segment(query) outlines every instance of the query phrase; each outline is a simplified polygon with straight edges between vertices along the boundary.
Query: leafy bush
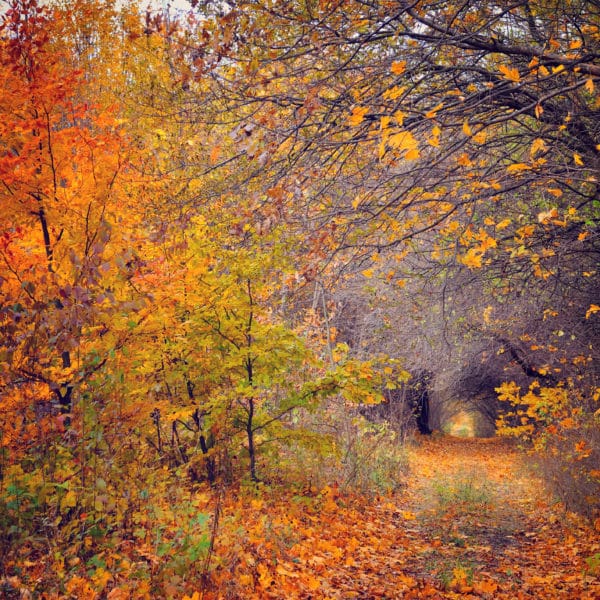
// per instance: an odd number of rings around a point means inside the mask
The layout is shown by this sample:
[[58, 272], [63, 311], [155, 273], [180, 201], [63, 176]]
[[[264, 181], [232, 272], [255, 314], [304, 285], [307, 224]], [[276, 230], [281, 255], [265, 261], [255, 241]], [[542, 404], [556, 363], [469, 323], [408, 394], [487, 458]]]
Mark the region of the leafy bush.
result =
[[355, 437], [347, 439], [342, 461], [343, 484], [361, 492], [372, 493], [389, 493], [397, 490], [404, 484], [408, 469], [408, 459], [405, 448], [398, 439], [398, 434], [386, 423], [377, 424], [371, 423], [366, 423], [361, 420], [356, 424]]
[[511, 404], [512, 408], [499, 422], [499, 433], [520, 438], [526, 445], [549, 485], [568, 509], [592, 518], [600, 515], [600, 469], [600, 412], [597, 408], [600, 397], [600, 389], [579, 387], [571, 384], [542, 387], [535, 381], [526, 393], [521, 393], [521, 388], [513, 383], [503, 384], [498, 390], [500, 399]]
[[567, 421], [557, 425], [554, 434], [546, 434], [542, 443], [538, 444], [537, 457], [541, 472], [552, 490], [564, 503], [566, 508], [591, 518], [600, 514], [600, 420], [599, 416], [580, 414], [573, 422]]

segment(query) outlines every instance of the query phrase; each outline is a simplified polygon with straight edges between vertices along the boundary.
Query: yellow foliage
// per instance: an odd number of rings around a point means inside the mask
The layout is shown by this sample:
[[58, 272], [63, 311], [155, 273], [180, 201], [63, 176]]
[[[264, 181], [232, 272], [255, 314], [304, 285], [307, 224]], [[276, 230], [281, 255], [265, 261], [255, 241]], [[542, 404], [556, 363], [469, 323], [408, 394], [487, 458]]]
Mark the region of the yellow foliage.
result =
[[515, 82], [520, 82], [520, 74], [518, 69], [504, 65], [500, 65], [499, 68], [500, 71], [506, 79]]
[[552, 208], [551, 210], [545, 211], [539, 213], [537, 218], [539, 223], [543, 224], [548, 223], [551, 219], [555, 219], [558, 215], [558, 212], [556, 208]]
[[475, 143], [480, 144], [484, 144], [487, 140], [487, 132], [484, 130], [480, 130], [472, 138]]
[[[539, 104], [536, 104], [534, 111], [537, 118], [539, 119], [543, 113], [544, 111], [542, 105], [538, 103]], [[543, 68], [546, 69], [543, 67], [541, 67], [540, 70]]]
[[486, 324], [490, 323], [491, 314], [494, 308], [490, 305], [484, 309], [483, 314], [483, 319]]
[[509, 165], [506, 169], [508, 173], [517, 173], [528, 170], [530, 170], [533, 168], [531, 166], [525, 163], [516, 163]]
[[[431, 109], [425, 113], [425, 117], [428, 118], [435, 118], [437, 112], [443, 108], [444, 104], [443, 102], [438, 103], [433, 109]], [[437, 134], [434, 133], [434, 135], [439, 135], [439, 133]], [[437, 128], [439, 130], [436, 125], [436, 127], [433, 129]]]
[[459, 258], [460, 262], [472, 269], [476, 268], [480, 268], [482, 265], [482, 252], [477, 248], [470, 248], [463, 256]]
[[466, 153], [463, 153], [457, 157], [457, 163], [462, 166], [468, 167], [472, 167], [474, 164]]
[[532, 236], [535, 231], [535, 226], [533, 225], [527, 225], [520, 228], [516, 231], [517, 239], [522, 240]]
[[531, 147], [530, 150], [530, 155], [533, 159], [537, 153], [547, 150], [547, 146], [545, 142], [542, 138], [536, 138], [533, 142]]
[[363, 121], [365, 116], [369, 111], [369, 107], [362, 107], [358, 106], [353, 108], [351, 115], [348, 118], [348, 124], [352, 126], [356, 126], [360, 125]]
[[407, 153], [413, 151], [418, 150], [418, 143], [410, 131], [401, 131], [395, 134], [390, 135], [388, 142], [390, 147]]
[[487, 249], [493, 248], [497, 246], [497, 242], [495, 238], [491, 237], [484, 229], [480, 229], [479, 233], [477, 234], [476, 239], [481, 242], [479, 248], [483, 255]]
[[383, 93], [384, 99], [389, 100], [395, 100], [399, 98], [407, 90], [406, 86], [394, 86]]
[[394, 113], [394, 117], [398, 126], [401, 127], [403, 124], [406, 117], [406, 113], [402, 110], [398, 110]]

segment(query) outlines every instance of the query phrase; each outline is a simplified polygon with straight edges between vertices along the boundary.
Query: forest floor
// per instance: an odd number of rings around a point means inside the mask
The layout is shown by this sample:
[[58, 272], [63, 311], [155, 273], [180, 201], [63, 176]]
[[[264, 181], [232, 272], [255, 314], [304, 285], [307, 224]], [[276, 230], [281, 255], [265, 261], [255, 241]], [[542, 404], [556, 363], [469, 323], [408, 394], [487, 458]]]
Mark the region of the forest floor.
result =
[[566, 513], [562, 506], [552, 502], [542, 483], [526, 466], [523, 455], [506, 439], [467, 439], [445, 437], [423, 439], [411, 453], [411, 478], [408, 486], [407, 505], [415, 515], [414, 528], [406, 528], [406, 534], [412, 534], [414, 553], [405, 560], [403, 571], [415, 579], [422, 588], [414, 597], [425, 597], [424, 589], [432, 588], [431, 597], [447, 598], [477, 596], [493, 598], [600, 598], [599, 562], [600, 558], [600, 535], [575, 515]]
[[462, 439], [445, 436], [419, 437], [409, 451], [410, 473], [406, 487], [397, 494], [370, 499], [349, 496], [330, 486], [311, 501], [300, 496], [270, 501], [257, 499], [252, 509], [263, 517], [248, 517], [245, 524], [248, 539], [237, 548], [237, 567], [213, 571], [215, 588], [203, 597], [294, 598], [404, 598], [575, 599], [590, 600], [600, 598], [600, 536], [598, 530], [566, 511], [545, 492], [540, 480], [527, 469], [523, 455], [506, 439]]

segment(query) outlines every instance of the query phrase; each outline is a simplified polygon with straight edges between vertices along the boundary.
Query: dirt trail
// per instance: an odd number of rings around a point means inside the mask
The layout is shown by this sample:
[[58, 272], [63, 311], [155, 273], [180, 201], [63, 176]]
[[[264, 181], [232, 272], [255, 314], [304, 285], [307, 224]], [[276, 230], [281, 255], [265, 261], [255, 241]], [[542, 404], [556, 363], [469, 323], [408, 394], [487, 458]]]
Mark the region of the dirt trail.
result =
[[531, 598], [600, 599], [599, 573], [592, 557], [600, 558], [599, 534], [573, 515], [567, 515], [546, 493], [540, 480], [526, 468], [522, 455], [509, 441], [500, 439], [474, 440], [445, 437], [420, 438], [410, 453], [411, 472], [403, 515], [409, 518], [404, 531], [416, 541], [402, 569], [419, 583], [416, 587], [397, 596], [420, 598]]
[[249, 502], [241, 496], [237, 505], [223, 512], [222, 521], [227, 524], [228, 514], [244, 514], [246, 538], [233, 549], [229, 534], [218, 548], [231, 549], [235, 557], [224, 561], [223, 565], [237, 564], [233, 569], [215, 569], [213, 576], [215, 593], [204, 600], [227, 598], [327, 600], [431, 599], [538, 600], [600, 600], [600, 533], [550, 500], [541, 483], [526, 467], [523, 455], [506, 440], [469, 440], [435, 435], [420, 437], [409, 447], [410, 477], [402, 491], [375, 496], [343, 491], [337, 486], [328, 486], [317, 493], [287, 497], [272, 494]]

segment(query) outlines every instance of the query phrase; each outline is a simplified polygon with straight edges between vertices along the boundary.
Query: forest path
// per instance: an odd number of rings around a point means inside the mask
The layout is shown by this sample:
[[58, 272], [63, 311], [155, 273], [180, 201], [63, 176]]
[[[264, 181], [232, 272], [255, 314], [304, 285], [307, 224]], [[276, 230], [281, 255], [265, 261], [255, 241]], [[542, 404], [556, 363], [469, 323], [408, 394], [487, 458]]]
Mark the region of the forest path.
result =
[[553, 502], [538, 479], [526, 467], [525, 458], [508, 439], [464, 439], [436, 435], [417, 437], [407, 450], [411, 470], [404, 488], [395, 493], [371, 496], [341, 489], [334, 484], [316, 492], [290, 497], [273, 494], [249, 501], [241, 495], [234, 504], [223, 508], [222, 521], [225, 525], [232, 514], [244, 515], [245, 540], [232, 546], [236, 533], [225, 528], [216, 547], [225, 553], [224, 565], [235, 562], [235, 570], [216, 568], [213, 573], [214, 593], [203, 596], [204, 600], [223, 598], [363, 600], [393, 599], [586, 600], [600, 600], [600, 533]]
[[410, 475], [406, 495], [406, 516], [415, 520], [407, 524], [407, 533], [412, 533], [418, 548], [404, 565], [404, 571], [419, 582], [417, 594], [412, 595], [408, 589], [405, 597], [455, 598], [459, 597], [600, 599], [600, 581], [585, 560], [600, 550], [598, 535], [573, 515], [567, 516], [560, 507], [552, 503], [541, 482], [525, 465], [523, 454], [508, 440], [499, 438], [483, 439], [442, 437], [420, 437], [410, 452]]

